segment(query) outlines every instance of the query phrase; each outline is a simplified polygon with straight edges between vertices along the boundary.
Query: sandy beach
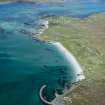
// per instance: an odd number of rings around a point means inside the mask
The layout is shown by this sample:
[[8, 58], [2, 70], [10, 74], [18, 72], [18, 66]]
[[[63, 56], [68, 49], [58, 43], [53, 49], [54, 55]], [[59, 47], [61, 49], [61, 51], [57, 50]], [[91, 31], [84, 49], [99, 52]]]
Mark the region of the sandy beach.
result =
[[74, 82], [77, 82], [85, 79], [85, 76], [84, 76], [82, 68], [80, 66], [75, 58], [70, 52], [70, 51], [67, 50], [61, 43], [57, 42], [52, 42], [52, 43], [61, 53], [65, 55], [65, 57], [73, 69], [75, 73], [76, 77], [76, 81]]

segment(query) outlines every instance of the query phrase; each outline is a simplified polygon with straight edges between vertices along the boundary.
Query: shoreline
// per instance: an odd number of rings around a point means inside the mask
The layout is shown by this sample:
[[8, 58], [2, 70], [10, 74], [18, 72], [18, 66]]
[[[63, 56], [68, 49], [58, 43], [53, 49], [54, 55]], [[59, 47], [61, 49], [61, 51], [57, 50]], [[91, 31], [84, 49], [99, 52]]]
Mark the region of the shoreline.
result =
[[76, 74], [76, 80], [75, 80], [73, 84], [72, 82], [72, 85], [68, 90], [65, 86], [64, 93], [61, 95], [56, 94], [58, 93], [55, 94], [56, 98], [55, 98], [50, 102], [46, 101], [42, 96], [42, 92], [43, 90], [46, 86], [47, 85], [42, 86], [42, 88], [40, 90], [39, 94], [40, 98], [42, 101], [43, 102], [47, 105], [60, 105], [58, 104], [63, 105], [64, 105], [64, 101], [60, 98], [62, 97], [69, 92], [70, 92], [75, 88], [76, 88], [77, 85], [78, 87], [78, 83], [83, 80], [85, 79], [85, 77], [83, 73], [83, 71], [78, 63], [73, 55], [59, 42], [55, 42], [51, 41], [49, 42], [45, 42], [53, 45], [62, 53], [63, 53], [70, 64], [71, 65], [72, 63], [72, 67]]
[[39, 92], [39, 96], [42, 102], [46, 104], [47, 105], [65, 105], [64, 102], [63, 97], [66, 96], [64, 95], [69, 93], [78, 86], [79, 82], [80, 82], [85, 79], [85, 77], [83, 73], [83, 70], [82, 69], [73, 55], [59, 42], [53, 41], [48, 41], [50, 42], [45, 42], [52, 45], [56, 47], [60, 52], [64, 54], [67, 60], [70, 64], [70, 66], [71, 64], [74, 71], [75, 74], [76, 72], [75, 79], [71, 84], [72, 84], [70, 88], [65, 87], [63, 91], [63, 94], [62, 95], [58, 95], [56, 92], [55, 95], [56, 97], [51, 101], [50, 102], [45, 99], [44, 100], [43, 91], [47, 86], [46, 84], [41, 87]]
[[41, 19], [39, 22], [40, 29], [39, 30], [37, 34], [35, 35], [39, 35], [43, 34], [44, 31], [49, 28], [49, 21], [45, 19]]
[[72, 68], [76, 74], [76, 80], [73, 82], [77, 82], [85, 79], [85, 77], [83, 73], [83, 71], [76, 59], [71, 53], [71, 52], [66, 49], [60, 42], [55, 42], [51, 41], [53, 42], [49, 42], [56, 47], [60, 52], [64, 54], [66, 58], [70, 65], [72, 65]]
[[[55, 105], [59, 105], [60, 102], [62, 102], [62, 105], [64, 105], [63, 102], [64, 104], [64, 100], [60, 99], [62, 97], [66, 94], [70, 92], [77, 87], [79, 82], [85, 79], [85, 77], [83, 73], [83, 71], [76, 59], [60, 42], [52, 41], [47, 41], [45, 42], [53, 45], [65, 55], [69, 63], [73, 65], [72, 66], [74, 70], [74, 71], [76, 74], [76, 79], [74, 83], [72, 85], [70, 89], [66, 89], [65, 87], [64, 92], [62, 95], [56, 95], [56, 98], [54, 99], [50, 102], [49, 102], [45, 100], [45, 103], [51, 105], [49, 104]], [[49, 28], [49, 21], [45, 19], [42, 19], [42, 21], [40, 21], [40, 24], [45, 28], [39, 29], [39, 31], [38, 36], [39, 36], [44, 33], [45, 30]], [[40, 99], [43, 100], [43, 98]], [[36, 38], [36, 35], [35, 36]], [[33, 37], [34, 39], [34, 36]]]
[[[44, 19], [41, 19], [39, 22], [39, 27], [40, 27], [34, 35], [32, 35], [32, 37], [33, 39], [38, 37], [39, 36], [44, 33], [45, 30], [49, 28], [49, 21]], [[39, 40], [40, 40], [40, 39], [39, 38]]]
[[53, 101], [52, 99], [52, 103], [54, 103], [54, 105], [58, 105], [57, 102], [58, 104], [61, 100], [63, 104], [64, 101], [61, 99], [59, 98], [62, 97], [66, 94], [69, 93], [78, 86], [79, 82], [85, 79], [85, 77], [83, 73], [83, 71], [76, 59], [71, 53], [71, 52], [66, 49], [60, 42], [49, 42], [51, 43], [56, 47], [57, 47], [59, 51], [63, 53], [70, 64], [70, 66], [71, 64], [74, 71], [76, 74], [76, 79], [72, 84], [72, 85], [68, 90], [65, 86], [64, 93], [61, 95], [57, 95], [57, 96]]
[[[98, 15], [99, 14], [103, 14], [104, 12], [103, 13], [99, 13], [94, 15], [94, 14], [84, 19], [94, 18], [93, 17]], [[43, 34], [43, 33], [44, 32], [40, 33]], [[67, 93], [68, 93], [68, 92], [67, 91]]]
[[[68, 24], [68, 21], [66, 24], [51, 24], [51, 28], [49, 25], [49, 29], [43, 33], [42, 37], [41, 38], [42, 40], [51, 41], [55, 39], [55, 38], [64, 45], [67, 49], [73, 53], [78, 60], [84, 70], [84, 71], [86, 78], [85, 80], [80, 82], [81, 83], [77, 83], [76, 87], [74, 86], [75, 87], [71, 90], [70, 90], [66, 92], [68, 93], [64, 94], [63, 99], [65, 101], [66, 105], [70, 105], [70, 103], [69, 99], [72, 101], [73, 105], [77, 105], [79, 101], [81, 103], [79, 104], [84, 104], [84, 105], [88, 103], [88, 105], [92, 105], [97, 103], [96, 102], [95, 100], [89, 101], [93, 98], [91, 97], [96, 97], [96, 98], [98, 101], [98, 104], [104, 103], [105, 102], [101, 97], [104, 91], [104, 86], [101, 84], [105, 83], [104, 74], [105, 74], [104, 69], [105, 71], [105, 45], [105, 40], [104, 42], [105, 36], [104, 37], [105, 31], [105, 27], [104, 23], [105, 19], [105, 12], [104, 12], [93, 15], [92, 15], [82, 20], [78, 19], [79, 20], [70, 18], [71, 24]], [[102, 100], [101, 101], [101, 102], [99, 101], [98, 99]], [[97, 87], [94, 87], [94, 83], [95, 85]], [[99, 91], [100, 91], [100, 93], [96, 92]], [[89, 94], [89, 96], [86, 95]], [[49, 16], [48, 19], [50, 18]], [[60, 17], [59, 19], [61, 19]], [[51, 22], [53, 23], [53, 21]], [[56, 34], [57, 32], [57, 36]], [[61, 35], [63, 36], [60, 36]], [[76, 96], [78, 97], [75, 97]]]

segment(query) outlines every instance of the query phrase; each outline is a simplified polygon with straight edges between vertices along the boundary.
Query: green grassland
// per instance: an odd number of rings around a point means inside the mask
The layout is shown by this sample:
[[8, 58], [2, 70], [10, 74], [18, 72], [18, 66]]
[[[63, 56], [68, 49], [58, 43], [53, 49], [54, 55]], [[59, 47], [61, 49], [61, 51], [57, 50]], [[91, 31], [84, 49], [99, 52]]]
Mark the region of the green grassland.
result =
[[80, 19], [64, 17], [50, 17], [46, 18], [50, 21], [49, 27], [43, 34], [38, 37], [41, 39], [48, 40], [52, 41], [53, 40], [61, 42], [77, 59], [83, 69], [84, 73], [86, 77], [86, 80], [82, 81], [78, 86], [78, 87], [73, 90], [73, 91], [63, 96], [67, 98], [67, 100], [65, 100], [66, 105], [105, 105], [105, 62], [105, 13], [101, 13], [103, 14], [97, 14], [81, 20]]

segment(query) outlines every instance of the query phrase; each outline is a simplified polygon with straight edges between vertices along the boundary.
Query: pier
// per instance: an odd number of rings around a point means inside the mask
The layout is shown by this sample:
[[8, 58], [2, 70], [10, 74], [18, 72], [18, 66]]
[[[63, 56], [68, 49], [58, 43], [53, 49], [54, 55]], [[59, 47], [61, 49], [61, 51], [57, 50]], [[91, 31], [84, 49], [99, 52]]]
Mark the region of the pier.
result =
[[64, 102], [58, 97], [60, 96], [56, 94], [56, 98], [50, 102], [45, 99], [43, 95], [43, 93], [44, 89], [48, 86], [47, 85], [43, 85], [40, 89], [39, 94], [41, 101], [46, 105], [64, 105]]

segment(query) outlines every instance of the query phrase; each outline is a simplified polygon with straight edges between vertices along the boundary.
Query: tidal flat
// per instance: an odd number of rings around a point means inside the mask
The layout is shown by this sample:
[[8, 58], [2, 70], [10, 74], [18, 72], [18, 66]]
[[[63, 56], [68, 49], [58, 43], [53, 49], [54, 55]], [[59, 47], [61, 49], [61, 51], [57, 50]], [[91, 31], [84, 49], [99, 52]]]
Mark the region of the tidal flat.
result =
[[[67, 17], [50, 17], [46, 18], [49, 20], [49, 28], [41, 35], [38, 37], [41, 39], [49, 41], [55, 40], [60, 42], [76, 57], [82, 68], [86, 77], [86, 79], [78, 84], [78, 86], [71, 92], [64, 95], [65, 105], [104, 105], [105, 103], [104, 96], [105, 98], [105, 13], [98, 13], [100, 14], [95, 14], [86, 18], [82, 19], [73, 18]], [[60, 24], [59, 22], [60, 20]]]

